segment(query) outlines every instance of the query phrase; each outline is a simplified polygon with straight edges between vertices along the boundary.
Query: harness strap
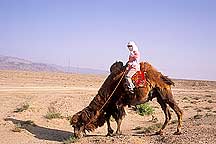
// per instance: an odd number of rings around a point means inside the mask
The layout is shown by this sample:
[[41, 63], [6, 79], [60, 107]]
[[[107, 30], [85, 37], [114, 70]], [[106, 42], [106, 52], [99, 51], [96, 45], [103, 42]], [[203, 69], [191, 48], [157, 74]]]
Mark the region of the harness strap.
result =
[[[126, 69], [123, 73], [122, 77], [121, 78], [115, 88], [110, 95], [106, 101], [103, 105], [99, 110], [100, 111], [97, 111], [96, 115], [101, 112], [101, 111], [105, 106], [113, 95], [116, 90], [124, 77], [126, 73]], [[91, 119], [90, 120], [86, 125], [87, 126], [92, 122], [95, 120], [96, 116], [95, 116]]]

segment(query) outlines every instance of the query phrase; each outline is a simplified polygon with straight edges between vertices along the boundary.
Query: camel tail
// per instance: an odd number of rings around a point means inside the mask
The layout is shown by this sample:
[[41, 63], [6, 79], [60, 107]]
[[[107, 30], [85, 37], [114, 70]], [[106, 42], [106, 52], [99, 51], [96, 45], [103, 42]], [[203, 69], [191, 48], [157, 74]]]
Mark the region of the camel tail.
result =
[[161, 78], [166, 84], [175, 86], [175, 83], [169, 78], [167, 77], [169, 76], [163, 76], [162, 74]]

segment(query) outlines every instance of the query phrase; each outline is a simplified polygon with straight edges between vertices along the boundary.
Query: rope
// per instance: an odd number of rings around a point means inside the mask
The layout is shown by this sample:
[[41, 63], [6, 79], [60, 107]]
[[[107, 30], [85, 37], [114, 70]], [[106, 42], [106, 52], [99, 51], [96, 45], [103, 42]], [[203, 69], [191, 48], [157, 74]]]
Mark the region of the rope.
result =
[[[116, 90], [124, 77], [126, 72], [126, 70], [125, 70], [121, 78], [115, 88], [110, 95], [106, 101], [103, 105], [99, 110], [98, 112], [100, 113], [101, 111], [105, 106], [113, 95]], [[88, 125], [95, 120], [95, 116], [91, 119], [90, 120], [86, 125]], [[97, 115], [97, 114], [96, 113], [96, 115]]]

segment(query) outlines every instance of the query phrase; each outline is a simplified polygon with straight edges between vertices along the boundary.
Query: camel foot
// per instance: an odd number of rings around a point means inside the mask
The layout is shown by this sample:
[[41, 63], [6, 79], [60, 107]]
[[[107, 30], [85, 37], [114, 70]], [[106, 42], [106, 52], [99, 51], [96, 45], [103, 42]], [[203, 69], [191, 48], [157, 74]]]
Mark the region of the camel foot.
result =
[[118, 131], [113, 135], [116, 136], [122, 135], [122, 132], [121, 131]]
[[154, 134], [156, 135], [158, 135], [162, 136], [164, 134], [162, 130], [158, 131]]
[[114, 130], [110, 129], [108, 132], [108, 133], [113, 134], [114, 132]]
[[114, 130], [110, 129], [109, 128], [107, 135], [105, 136], [113, 136], [113, 134]]
[[110, 133], [107, 133], [106, 137], [110, 137], [108, 136], [112, 137], [114, 135]]

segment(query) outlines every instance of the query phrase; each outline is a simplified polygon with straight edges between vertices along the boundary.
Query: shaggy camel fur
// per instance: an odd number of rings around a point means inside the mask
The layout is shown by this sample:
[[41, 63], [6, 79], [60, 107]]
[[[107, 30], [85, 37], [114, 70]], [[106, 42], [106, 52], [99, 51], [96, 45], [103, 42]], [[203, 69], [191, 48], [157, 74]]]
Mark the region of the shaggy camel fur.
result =
[[[107, 121], [108, 129], [108, 135], [112, 133], [113, 133], [113, 131], [110, 127], [110, 122], [109, 120], [112, 115], [116, 121], [119, 128], [120, 128], [120, 125], [121, 121], [125, 115], [125, 111], [123, 107], [118, 107], [115, 103], [119, 100], [118, 95], [111, 95], [120, 80], [123, 76], [122, 69], [126, 69], [124, 68], [123, 63], [119, 63], [110, 67], [110, 75], [108, 76], [99, 90], [98, 93], [93, 99], [87, 107], [75, 114], [73, 116], [70, 122], [74, 129], [74, 135], [79, 138], [82, 137], [82, 134], [85, 134], [85, 131], [92, 131], [96, 129], [98, 127], [103, 126], [106, 121]], [[119, 130], [117, 128], [117, 134]]]
[[[162, 127], [156, 134], [163, 134], [163, 131], [171, 119], [171, 114], [168, 105], [174, 110], [177, 115], [178, 119], [178, 123], [177, 130], [174, 134], [181, 134], [182, 121], [182, 117], [183, 113], [182, 111], [178, 106], [173, 97], [172, 91], [171, 90], [171, 86], [174, 85], [174, 82], [166, 76], [163, 75], [159, 72], [150, 64], [146, 62], [141, 62], [140, 65], [141, 71], [145, 73], [146, 81], [146, 86], [144, 87], [139, 87], [135, 89], [135, 94], [133, 95], [127, 95], [125, 91], [124, 90], [124, 80], [122, 83], [119, 87], [115, 94], [121, 96], [118, 100], [117, 104], [119, 107], [123, 107], [128, 104], [132, 105], [136, 105], [141, 104], [153, 99], [153, 98], [157, 98], [157, 100], [161, 107], [165, 115], [165, 121]], [[117, 62], [112, 65], [120, 65], [117, 63], [121, 63], [122, 62]], [[118, 128], [120, 132], [120, 125]], [[120, 69], [122, 68], [117, 68]], [[108, 128], [111, 129], [113, 128]]]
[[135, 95], [128, 94], [125, 88], [126, 79], [122, 79], [123, 76], [124, 78], [126, 66], [123, 66], [123, 62], [115, 62], [110, 69], [110, 74], [104, 82], [102, 86], [99, 90], [98, 93], [87, 107], [82, 110], [74, 115], [71, 120], [71, 124], [74, 128], [74, 132], [75, 136], [80, 137], [83, 135], [80, 135], [86, 131], [92, 131], [98, 127], [102, 126], [106, 121], [108, 126], [108, 135], [113, 135], [113, 130], [110, 125], [110, 117], [113, 116], [117, 123], [117, 129], [116, 133], [119, 134], [121, 133], [120, 130], [121, 123], [125, 114], [124, 106], [129, 105], [135, 105], [139, 104], [144, 103], [156, 97], [159, 104], [160, 104], [163, 111], [165, 115], [165, 121], [160, 131], [156, 134], [162, 134], [164, 129], [170, 120], [171, 118], [171, 114], [169, 108], [167, 104], [174, 110], [178, 117], [178, 125], [176, 134], [180, 134], [182, 125], [182, 112], [173, 98], [171, 89], [171, 85], [174, 85], [174, 82], [170, 79], [168, 77], [164, 76], [154, 68], [147, 62], [140, 62], [141, 69], [145, 74], [146, 79], [147, 83], [145, 87], [140, 87], [135, 89]]

